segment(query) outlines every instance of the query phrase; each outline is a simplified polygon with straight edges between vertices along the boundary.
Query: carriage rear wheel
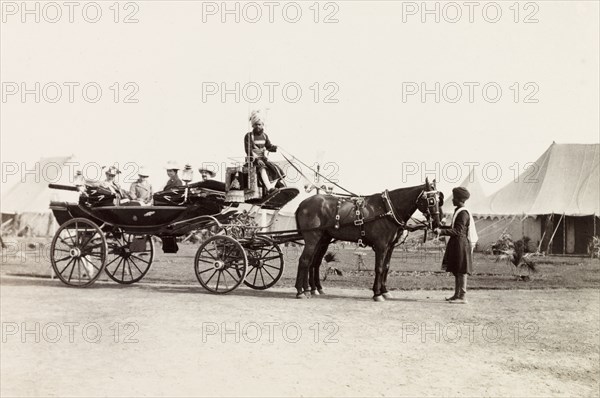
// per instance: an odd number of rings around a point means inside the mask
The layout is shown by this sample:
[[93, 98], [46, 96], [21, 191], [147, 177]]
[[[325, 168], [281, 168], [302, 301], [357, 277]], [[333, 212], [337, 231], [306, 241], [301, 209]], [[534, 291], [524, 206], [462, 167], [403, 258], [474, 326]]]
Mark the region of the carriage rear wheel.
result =
[[103, 231], [93, 222], [83, 218], [74, 218], [63, 224], [56, 233], [52, 241], [50, 255], [52, 267], [55, 273], [61, 281], [70, 286], [77, 287], [86, 287], [92, 285], [101, 275], [106, 263], [107, 246]]
[[247, 251], [249, 267], [249, 271], [243, 283], [255, 290], [264, 290], [273, 286], [278, 282], [282, 275], [284, 270], [284, 260], [282, 250], [272, 240], [265, 237], [257, 237], [243, 244]]
[[139, 235], [124, 233], [117, 231], [107, 236], [108, 253], [106, 262], [105, 271], [110, 278], [117, 283], [126, 284], [132, 284], [139, 281], [146, 275], [150, 268], [154, 257], [154, 245], [150, 235]]
[[245, 279], [247, 272], [248, 259], [245, 250], [239, 242], [231, 237], [222, 235], [223, 236], [214, 236], [206, 240], [199, 248], [196, 254], [194, 265], [196, 275], [198, 280], [203, 287], [211, 292], [221, 294], [230, 292], [237, 288]]

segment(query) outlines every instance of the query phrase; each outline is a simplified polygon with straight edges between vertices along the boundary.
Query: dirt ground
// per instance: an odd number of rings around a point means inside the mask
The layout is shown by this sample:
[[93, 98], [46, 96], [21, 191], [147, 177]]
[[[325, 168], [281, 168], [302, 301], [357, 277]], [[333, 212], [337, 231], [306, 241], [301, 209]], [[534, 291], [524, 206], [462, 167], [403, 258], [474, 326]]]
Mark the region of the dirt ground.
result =
[[598, 396], [600, 373], [599, 356], [600, 294], [597, 289], [509, 290], [477, 290], [469, 292], [470, 304], [462, 306], [443, 303], [444, 291], [395, 291], [395, 299], [375, 304], [365, 289], [328, 288], [328, 294], [308, 300], [295, 300], [289, 288], [274, 288], [260, 293], [243, 287], [226, 296], [206, 294], [199, 285], [152, 283], [124, 286], [100, 282], [87, 289], [64, 288], [58, 280], [5, 276], [0, 279], [2, 338], [0, 361], [0, 392], [2, 396], [441, 396]]

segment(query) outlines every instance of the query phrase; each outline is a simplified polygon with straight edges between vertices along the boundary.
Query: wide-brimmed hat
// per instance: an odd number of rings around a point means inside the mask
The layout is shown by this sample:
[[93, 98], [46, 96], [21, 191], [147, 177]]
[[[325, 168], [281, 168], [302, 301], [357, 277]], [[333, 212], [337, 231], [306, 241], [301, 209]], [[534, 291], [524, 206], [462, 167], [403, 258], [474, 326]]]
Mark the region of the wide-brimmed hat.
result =
[[214, 178], [216, 175], [217, 174], [213, 171], [206, 168], [200, 168], [198, 169], [201, 174], [203, 173], [207, 173], [211, 178]]
[[106, 169], [105, 174], [115, 176], [118, 174], [122, 173], [121, 172], [116, 166], [110, 166], [108, 167], [106, 166], [102, 167]]
[[138, 170], [138, 175], [142, 177], [148, 177], [149, 175], [148, 171], [147, 170], [144, 166], [140, 166]]
[[170, 170], [180, 170], [181, 168], [181, 167], [178, 162], [174, 161], [168, 161], [165, 166], [165, 169]]

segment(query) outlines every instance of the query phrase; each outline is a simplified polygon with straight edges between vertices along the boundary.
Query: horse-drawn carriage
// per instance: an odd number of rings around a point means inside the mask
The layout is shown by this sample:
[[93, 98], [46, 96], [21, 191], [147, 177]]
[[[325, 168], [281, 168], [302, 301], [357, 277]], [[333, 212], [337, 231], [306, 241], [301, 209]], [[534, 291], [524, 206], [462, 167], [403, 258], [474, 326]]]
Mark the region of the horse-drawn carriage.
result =
[[[270, 194], [250, 194], [250, 190], [260, 188], [247, 183], [257, 176], [249, 176], [245, 165], [229, 175], [225, 190], [217, 189], [209, 183], [199, 182], [154, 194], [154, 206], [144, 206], [133, 203], [119, 203], [112, 192], [96, 185], [88, 185], [83, 189], [72, 186], [50, 184], [51, 188], [81, 191], [79, 203], [51, 202], [50, 207], [60, 225], [52, 241], [50, 255], [52, 266], [59, 279], [67, 285], [83, 287], [92, 285], [104, 272], [113, 280], [122, 284], [130, 284], [140, 281], [148, 272], [154, 259], [155, 247], [152, 235], [161, 239], [163, 253], [174, 253], [178, 251], [177, 238], [202, 230], [212, 230], [212, 236], [202, 242], [194, 257], [194, 270], [200, 285], [214, 293], [228, 293], [243, 283], [254, 289], [266, 289], [274, 285], [282, 276], [285, 260], [280, 248], [281, 236], [276, 241], [266, 233], [260, 233], [261, 226], [249, 222], [248, 211], [240, 209], [240, 202], [249, 203], [253, 206], [250, 211], [263, 208], [277, 211], [299, 194], [298, 189], [283, 187]], [[236, 191], [242, 192], [241, 200], [235, 201]], [[236, 184], [233, 180], [236, 176], [240, 179]]]
[[[151, 236], [160, 237], [164, 253], [177, 253], [177, 238], [195, 231], [211, 229], [214, 234], [200, 245], [194, 258], [194, 270], [200, 285], [214, 293], [229, 293], [243, 283], [254, 289], [266, 289], [274, 285], [282, 276], [284, 264], [280, 243], [304, 241], [305, 246], [299, 261], [296, 281], [297, 297], [304, 298], [321, 291], [319, 267], [330, 243], [335, 240], [350, 241], [371, 246], [376, 253], [374, 299], [380, 301], [388, 297], [386, 282], [391, 253], [405, 230], [437, 227], [440, 223], [443, 195], [426, 180], [425, 184], [366, 196], [331, 194], [313, 196], [302, 202], [296, 212], [297, 230], [261, 232], [261, 227], [250, 222], [246, 212], [240, 210], [240, 203], [251, 204], [253, 208], [279, 210], [299, 194], [298, 189], [279, 186], [274, 192], [262, 189], [253, 165], [249, 162], [243, 166], [229, 168], [224, 189], [215, 189], [204, 182], [176, 188], [155, 194], [153, 206], [114, 205], [109, 192], [98, 193], [99, 188], [89, 187], [78, 203], [51, 202], [51, 208], [60, 225], [51, 245], [51, 261], [55, 272], [64, 283], [71, 286], [90, 286], [105, 272], [116, 282], [126, 284], [137, 282], [145, 276], [153, 262], [155, 249]], [[428, 220], [415, 228], [407, 224], [418, 209]]]

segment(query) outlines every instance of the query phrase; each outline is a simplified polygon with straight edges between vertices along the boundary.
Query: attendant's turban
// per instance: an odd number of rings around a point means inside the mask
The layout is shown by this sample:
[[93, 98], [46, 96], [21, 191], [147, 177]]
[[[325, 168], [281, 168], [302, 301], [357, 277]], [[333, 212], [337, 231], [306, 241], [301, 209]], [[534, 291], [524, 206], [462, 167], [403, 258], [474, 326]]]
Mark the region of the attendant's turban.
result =
[[470, 198], [470, 194], [468, 190], [466, 188], [462, 187], [457, 187], [452, 190], [453, 196], [459, 200], [466, 200]]

